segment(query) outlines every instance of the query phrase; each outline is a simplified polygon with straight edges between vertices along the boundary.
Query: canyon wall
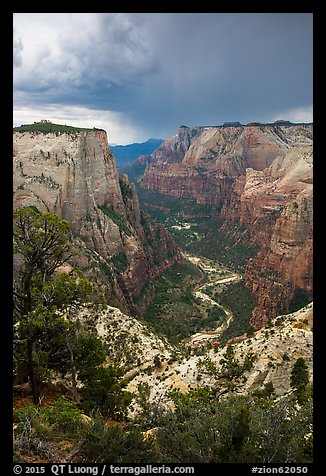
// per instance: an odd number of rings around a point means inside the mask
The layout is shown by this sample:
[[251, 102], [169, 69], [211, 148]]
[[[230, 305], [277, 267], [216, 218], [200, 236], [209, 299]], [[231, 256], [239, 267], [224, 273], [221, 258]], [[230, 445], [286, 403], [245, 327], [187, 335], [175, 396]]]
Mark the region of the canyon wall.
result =
[[[261, 171], [248, 168], [245, 175], [239, 179], [223, 208], [221, 214], [224, 220], [220, 230], [225, 237], [229, 236], [231, 230], [241, 239], [250, 246], [259, 246], [259, 253], [247, 262], [245, 274], [245, 282], [259, 300], [252, 316], [252, 322], [256, 328], [264, 324], [269, 318], [274, 317], [279, 313], [287, 312], [291, 301], [298, 289], [304, 290], [311, 295], [313, 290], [313, 197], [312, 146], [306, 145], [292, 148], [282, 157], [276, 158], [269, 167]], [[234, 232], [238, 227], [241, 232]]]
[[14, 179], [13, 202], [14, 208], [25, 206], [34, 206], [41, 212], [50, 212], [69, 222], [76, 237], [76, 243], [81, 249], [78, 265], [84, 269], [86, 273], [95, 273], [97, 281], [103, 288], [108, 296], [114, 295], [130, 312], [137, 312], [136, 300], [150, 279], [157, 276], [177, 260], [181, 260], [179, 249], [163, 226], [155, 224], [148, 216], [139, 209], [138, 198], [134, 185], [130, 183], [127, 176], [119, 177], [116, 161], [109, 148], [106, 131], [98, 130], [88, 131], [58, 132], [44, 133], [36, 131], [24, 132], [13, 132], [13, 173]]
[[170, 138], [151, 154], [141, 184], [142, 188], [155, 190], [161, 193], [181, 198], [194, 198], [199, 204], [218, 205], [221, 209], [221, 226], [219, 230], [219, 239], [239, 241], [248, 246], [257, 246], [260, 252], [246, 263], [245, 282], [257, 298], [258, 304], [252, 315], [252, 324], [258, 328], [277, 314], [287, 312], [292, 299], [299, 288], [311, 294], [313, 287], [312, 277], [313, 181], [313, 124], [270, 124], [266, 125], [256, 124], [247, 126], [183, 127], [179, 128], [178, 134]]

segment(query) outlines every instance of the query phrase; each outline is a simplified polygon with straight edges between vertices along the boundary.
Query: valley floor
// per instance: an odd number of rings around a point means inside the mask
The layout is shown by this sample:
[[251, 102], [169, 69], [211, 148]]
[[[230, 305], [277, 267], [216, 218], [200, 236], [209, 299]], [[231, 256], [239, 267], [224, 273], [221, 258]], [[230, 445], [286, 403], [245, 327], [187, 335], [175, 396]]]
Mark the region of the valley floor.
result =
[[225, 313], [227, 318], [213, 330], [197, 332], [186, 339], [187, 344], [197, 344], [211, 341], [212, 339], [217, 340], [229, 326], [233, 316], [233, 311], [226, 307], [206, 293], [206, 291], [212, 293], [212, 292], [216, 293], [218, 287], [223, 284], [240, 281], [242, 276], [230, 270], [224, 266], [214, 261], [204, 257], [192, 255], [188, 253], [184, 253], [184, 257], [200, 268], [205, 274], [208, 280], [203, 284], [199, 284], [194, 291], [194, 296], [200, 300], [205, 305], [212, 306], [216, 306], [222, 309]]

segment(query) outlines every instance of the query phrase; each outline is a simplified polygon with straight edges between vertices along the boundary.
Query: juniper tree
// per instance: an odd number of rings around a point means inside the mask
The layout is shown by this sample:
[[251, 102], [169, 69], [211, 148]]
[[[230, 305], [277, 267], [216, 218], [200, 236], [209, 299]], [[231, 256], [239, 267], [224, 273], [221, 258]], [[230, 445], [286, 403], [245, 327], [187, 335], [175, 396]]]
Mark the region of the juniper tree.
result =
[[[14, 246], [14, 253], [18, 258], [18, 278], [15, 283], [14, 292], [14, 307], [16, 322], [26, 322], [33, 312], [33, 308], [31, 292], [34, 281], [38, 276], [44, 284], [48, 277], [52, 275], [57, 268], [64, 263], [72, 256], [71, 235], [70, 227], [67, 221], [61, 220], [56, 216], [49, 213], [40, 214], [31, 208], [21, 208], [13, 212], [14, 224], [13, 230]], [[27, 349], [28, 371], [33, 393], [33, 400], [36, 405], [39, 401], [39, 396], [34, 362], [35, 334], [30, 327], [25, 329], [25, 336]]]
[[291, 386], [294, 390], [299, 402], [302, 403], [305, 397], [305, 392], [307, 385], [309, 382], [309, 373], [307, 365], [304, 358], [300, 357], [296, 361], [293, 366], [291, 373]]

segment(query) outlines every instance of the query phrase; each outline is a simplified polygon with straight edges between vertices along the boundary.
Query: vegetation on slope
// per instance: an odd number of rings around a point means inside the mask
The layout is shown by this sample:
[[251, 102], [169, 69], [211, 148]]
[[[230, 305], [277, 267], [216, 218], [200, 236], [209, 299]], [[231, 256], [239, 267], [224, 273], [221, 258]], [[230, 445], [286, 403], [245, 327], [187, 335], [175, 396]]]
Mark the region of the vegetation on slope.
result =
[[190, 244], [188, 250], [192, 253], [201, 255], [211, 259], [219, 261], [225, 265], [237, 271], [243, 271], [245, 265], [250, 258], [255, 257], [259, 250], [259, 247], [250, 247], [238, 240], [233, 239], [229, 237], [227, 238], [219, 232], [218, 228], [216, 225], [214, 229], [210, 229], [202, 239]]
[[[259, 247], [251, 247], [237, 238], [228, 237], [218, 231], [221, 225], [220, 213], [220, 209], [216, 206], [197, 204], [195, 199], [181, 199], [151, 191], [138, 188], [138, 192], [141, 206], [148, 211], [155, 221], [162, 223], [168, 229], [182, 249], [191, 253], [200, 255], [210, 259], [218, 261], [227, 266], [237, 271], [242, 271], [247, 261], [258, 253]], [[241, 231], [239, 226], [237, 232]]]
[[127, 236], [131, 236], [131, 232], [128, 226], [128, 223], [126, 219], [122, 216], [118, 214], [113, 210], [104, 205], [103, 206], [99, 206], [99, 209], [115, 223]]
[[250, 318], [253, 310], [257, 304], [257, 300], [241, 280], [240, 282], [230, 283], [221, 293], [214, 296], [217, 300], [230, 309], [232, 309], [233, 317], [227, 329], [223, 333], [220, 340], [223, 343], [236, 336], [242, 335], [250, 330]]
[[143, 314], [143, 318], [152, 325], [156, 332], [163, 334], [173, 342], [177, 342], [206, 325], [200, 312], [194, 305], [194, 299], [191, 290], [201, 276], [200, 272], [197, 267], [188, 262], [182, 266], [176, 263], [173, 267], [153, 282], [155, 287], [155, 297]]
[[64, 125], [60, 124], [55, 124], [51, 122], [42, 121], [40, 122], [35, 122], [32, 124], [25, 124], [13, 128], [13, 132], [34, 132], [47, 134], [48, 133], [77, 133], [85, 131], [101, 131], [104, 129], [90, 128], [85, 128], [73, 126], [69, 126], [65, 124]]
[[[145, 384], [136, 398], [140, 411], [134, 419], [119, 421], [105, 418], [98, 410], [83, 415], [79, 404], [72, 402], [61, 396], [54, 398], [44, 406], [26, 405], [18, 407], [14, 410], [15, 435], [14, 462], [57, 462], [62, 461], [78, 463], [261, 463], [311, 463], [313, 458], [312, 447], [312, 394], [306, 373], [297, 369], [304, 369], [304, 364], [298, 360], [292, 369], [293, 388], [300, 388], [300, 396], [295, 392], [281, 398], [276, 396], [271, 382], [247, 395], [238, 395], [230, 388], [228, 395], [221, 398], [215, 388], [203, 387], [183, 393], [173, 389], [169, 394], [176, 407], [172, 410], [162, 406], [159, 399], [151, 400]], [[233, 372], [235, 386], [237, 379], [232, 358], [226, 360], [223, 373]]]
[[266, 392], [265, 396], [241, 396], [231, 395], [227, 398], [216, 400], [212, 391], [201, 389], [192, 391], [184, 395], [176, 394], [174, 399], [176, 404], [176, 411], [167, 413], [163, 418], [157, 434], [158, 445], [161, 451], [163, 462], [184, 463], [200, 462], [205, 463], [255, 463], [308, 462], [312, 460], [312, 438], [311, 433], [312, 403], [311, 396], [307, 398], [305, 402], [300, 409], [296, 408], [296, 400], [293, 396], [279, 400]]
[[168, 228], [177, 222], [179, 218], [191, 217], [190, 220], [194, 220], [195, 223], [207, 223], [207, 227], [213, 224], [214, 220], [208, 223], [207, 220], [211, 218], [215, 218], [219, 210], [218, 206], [214, 206], [198, 204], [195, 199], [182, 199], [167, 195], [161, 194], [151, 190], [145, 190], [138, 187], [137, 189], [141, 206], [151, 214], [155, 220], [167, 226]]

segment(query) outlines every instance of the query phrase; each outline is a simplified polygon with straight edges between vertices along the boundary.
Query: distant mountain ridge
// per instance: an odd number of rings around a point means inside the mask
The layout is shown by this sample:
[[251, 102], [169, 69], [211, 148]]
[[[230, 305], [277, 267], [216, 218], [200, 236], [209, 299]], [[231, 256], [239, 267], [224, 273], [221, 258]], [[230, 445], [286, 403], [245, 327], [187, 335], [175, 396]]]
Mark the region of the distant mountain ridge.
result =
[[159, 139], [150, 138], [146, 142], [140, 143], [134, 143], [126, 145], [122, 145], [110, 146], [111, 150], [115, 157], [117, 161], [118, 166], [124, 166], [134, 160], [141, 155], [146, 155], [151, 153], [163, 143], [163, 139]]

